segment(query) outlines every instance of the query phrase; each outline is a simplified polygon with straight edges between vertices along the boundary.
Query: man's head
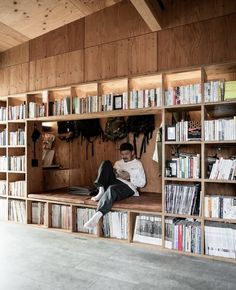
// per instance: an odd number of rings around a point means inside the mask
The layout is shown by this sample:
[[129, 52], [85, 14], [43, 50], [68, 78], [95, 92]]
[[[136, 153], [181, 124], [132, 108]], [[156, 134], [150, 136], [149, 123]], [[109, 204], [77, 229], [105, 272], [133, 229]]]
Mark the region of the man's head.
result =
[[124, 161], [125, 162], [131, 161], [133, 158], [133, 148], [132, 144], [128, 143], [122, 143], [120, 146], [120, 151], [121, 157]]

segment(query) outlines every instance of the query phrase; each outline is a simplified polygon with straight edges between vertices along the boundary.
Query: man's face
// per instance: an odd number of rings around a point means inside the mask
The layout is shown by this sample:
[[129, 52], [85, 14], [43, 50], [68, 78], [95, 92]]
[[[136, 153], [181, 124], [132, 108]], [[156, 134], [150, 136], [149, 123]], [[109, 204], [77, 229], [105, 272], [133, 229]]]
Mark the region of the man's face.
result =
[[132, 152], [128, 150], [122, 150], [124, 151], [120, 151], [121, 158], [125, 161], [123, 162], [127, 162], [132, 160]]

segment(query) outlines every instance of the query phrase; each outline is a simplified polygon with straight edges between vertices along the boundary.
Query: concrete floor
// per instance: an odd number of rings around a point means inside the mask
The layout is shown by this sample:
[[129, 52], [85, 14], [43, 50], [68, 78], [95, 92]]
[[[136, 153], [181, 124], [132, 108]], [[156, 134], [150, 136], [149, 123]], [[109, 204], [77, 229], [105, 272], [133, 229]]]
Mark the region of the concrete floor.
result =
[[153, 249], [136, 247], [109, 241], [81, 237], [77, 235], [58, 232], [22, 225], [0, 222], [0, 290], [33, 290], [38, 289], [49, 290], [100, 289], [104, 290], [109, 289], [156, 289], [179, 289], [183, 290], [192, 289], [216, 290], [221, 289], [236, 289], [236, 265], [164, 252]]

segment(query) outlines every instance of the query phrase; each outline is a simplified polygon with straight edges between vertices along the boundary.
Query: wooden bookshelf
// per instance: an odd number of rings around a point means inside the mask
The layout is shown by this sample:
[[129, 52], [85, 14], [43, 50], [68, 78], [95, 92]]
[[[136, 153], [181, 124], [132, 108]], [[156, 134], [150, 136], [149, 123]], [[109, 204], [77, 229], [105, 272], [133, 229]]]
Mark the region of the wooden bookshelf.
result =
[[[42, 168], [42, 137], [36, 142], [36, 157], [39, 163], [37, 168], [32, 166], [31, 161], [34, 157], [33, 146], [31, 138], [35, 125], [42, 133], [42, 122], [72, 121], [99, 118], [103, 126], [108, 117], [123, 117], [152, 114], [156, 116], [158, 126], [162, 123], [162, 172], [158, 171], [156, 164], [150, 164], [154, 148], [155, 140], [151, 143], [144, 161], [147, 171], [151, 177], [149, 181], [153, 184], [149, 189], [157, 187], [155, 195], [162, 191], [161, 195], [147, 202], [147, 196], [138, 204], [134, 202], [115, 204], [113, 210], [118, 211], [126, 211], [128, 215], [128, 237], [125, 243], [142, 244], [133, 241], [133, 234], [135, 221], [137, 214], [150, 214], [161, 216], [162, 228], [162, 250], [169, 251], [165, 246], [165, 220], [169, 217], [181, 219], [191, 219], [201, 221], [201, 254], [180, 252], [192, 256], [199, 256], [227, 261], [232, 261], [232, 259], [206, 256], [204, 252], [205, 222], [236, 223], [235, 219], [204, 218], [204, 200], [206, 195], [219, 194], [223, 195], [226, 190], [229, 194], [235, 196], [235, 188], [236, 180], [216, 180], [207, 178], [207, 156], [213, 156], [217, 152], [218, 156], [226, 158], [235, 155], [235, 140], [206, 141], [204, 133], [204, 121], [230, 117], [235, 116], [236, 108], [236, 99], [215, 102], [205, 102], [204, 95], [204, 83], [216, 80], [222, 80], [227, 81], [236, 80], [236, 64], [218, 64], [220, 65], [196, 67], [182, 70], [159, 72], [144, 76], [140, 75], [87, 83], [80, 83], [65, 87], [57, 87], [42, 91], [27, 92], [17, 95], [0, 97], [1, 105], [6, 107], [13, 106], [26, 105], [25, 119], [19, 119], [0, 121], [1, 130], [6, 128], [7, 136], [7, 144], [0, 147], [0, 156], [25, 155], [27, 160], [26, 170], [18, 171], [2, 170], [0, 179], [7, 181], [7, 195], [0, 194], [0, 198], [9, 202], [18, 200], [25, 203], [26, 209], [26, 219], [28, 224], [32, 224], [32, 202], [41, 202], [45, 204], [45, 209], [47, 213], [44, 225], [33, 225], [52, 229], [52, 204], [67, 205], [71, 208], [70, 222], [70, 229], [62, 230], [84, 236], [95, 236], [102, 239], [102, 224], [98, 224], [97, 235], [76, 232], [76, 209], [80, 207], [95, 209], [97, 204], [92, 202], [86, 197], [74, 197], [61, 193], [45, 192], [45, 175], [55, 176], [52, 183], [59, 179], [58, 184], [68, 185], [78, 177], [87, 181], [94, 177], [89, 177], [91, 170], [95, 168], [103, 156], [115, 160], [118, 156], [117, 149], [119, 144], [103, 144], [99, 141], [95, 141], [95, 147], [99, 148], [98, 156], [94, 161], [82, 159], [78, 161], [70, 157], [66, 159], [64, 170], [51, 170], [50, 174]], [[73, 98], [87, 98], [91, 96], [101, 96], [105, 94], [119, 94], [126, 93], [129, 97], [132, 90], [149, 90], [161, 88], [161, 105], [154, 107], [147, 107], [132, 109], [104, 111], [89, 113], [76, 114], [73, 108]], [[165, 186], [169, 184], [179, 184], [183, 185], [200, 184], [201, 188], [201, 209], [200, 216], [170, 213], [166, 213]], [[172, 157], [172, 151], [178, 149], [179, 153], [200, 154], [200, 178], [186, 178], [166, 177], [165, 166], [167, 158]], [[166, 141], [166, 134], [165, 125], [170, 123], [173, 113], [181, 117], [187, 113], [191, 120], [197, 120], [201, 122], [201, 140], [171, 141]], [[165, 91], [170, 87], [195, 85], [200, 83], [201, 89], [201, 100], [196, 103], [190, 103], [171, 105], [165, 105]], [[49, 114], [49, 103], [69, 96], [70, 104], [68, 115], [55, 115]], [[27, 197], [9, 196], [9, 182], [19, 181], [25, 179], [27, 186]], [[68, 156], [79, 153], [86, 155], [78, 139], [74, 142], [66, 146], [59, 142], [61, 155]], [[9, 132], [18, 128], [25, 128], [26, 136], [25, 145], [9, 145]], [[44, 117], [29, 118], [29, 102], [45, 105], [45, 113]], [[159, 173], [162, 173], [162, 177], [157, 177]], [[216, 150], [220, 146], [220, 153]]]

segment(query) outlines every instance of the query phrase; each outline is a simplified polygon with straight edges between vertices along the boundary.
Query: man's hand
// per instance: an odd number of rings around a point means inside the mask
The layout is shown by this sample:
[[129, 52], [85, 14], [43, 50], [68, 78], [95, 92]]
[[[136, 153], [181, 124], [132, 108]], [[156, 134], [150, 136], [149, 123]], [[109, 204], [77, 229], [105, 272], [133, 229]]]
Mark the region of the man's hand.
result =
[[125, 180], [130, 181], [130, 176], [128, 172], [127, 171], [119, 170], [118, 170], [117, 174], [119, 175], [117, 176]]

